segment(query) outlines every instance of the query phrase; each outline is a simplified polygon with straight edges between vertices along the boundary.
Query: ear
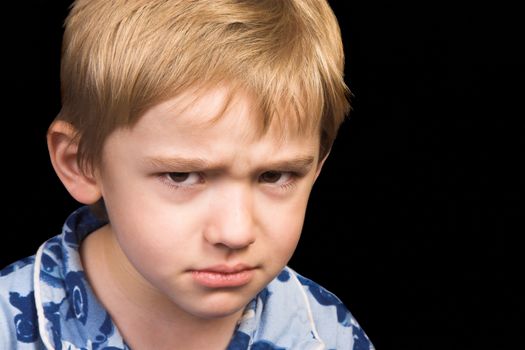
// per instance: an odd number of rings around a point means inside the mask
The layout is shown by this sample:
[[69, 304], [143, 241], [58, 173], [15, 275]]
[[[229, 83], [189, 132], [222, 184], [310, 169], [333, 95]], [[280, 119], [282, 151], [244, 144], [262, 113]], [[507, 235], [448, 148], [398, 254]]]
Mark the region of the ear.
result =
[[54, 121], [48, 129], [47, 138], [48, 149], [53, 168], [63, 184], [74, 199], [81, 203], [89, 205], [98, 201], [101, 197], [101, 192], [96, 177], [90, 174], [84, 174], [81, 170], [77, 162], [78, 152], [78, 144], [75, 139], [76, 129], [69, 123], [62, 121]]
[[323, 166], [330, 153], [331, 149], [330, 149], [323, 158], [318, 162], [315, 176], [315, 180], [317, 180], [318, 176], [319, 176]]

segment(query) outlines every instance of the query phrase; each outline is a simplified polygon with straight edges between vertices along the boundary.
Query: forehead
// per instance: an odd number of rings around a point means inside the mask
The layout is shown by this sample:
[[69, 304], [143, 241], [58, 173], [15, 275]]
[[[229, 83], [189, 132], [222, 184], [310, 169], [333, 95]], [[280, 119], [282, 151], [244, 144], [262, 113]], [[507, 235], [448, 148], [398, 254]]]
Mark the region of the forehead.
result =
[[158, 104], [147, 110], [137, 123], [137, 128], [161, 133], [165, 131], [167, 125], [180, 133], [190, 136], [198, 133], [204, 136], [213, 137], [216, 132], [222, 133], [227, 132], [243, 139], [253, 139], [270, 138], [276, 143], [281, 143], [298, 138], [310, 138], [317, 139], [319, 135], [319, 127], [305, 128], [299, 125], [305, 117], [300, 115], [302, 111], [286, 106], [277, 106], [275, 110], [277, 115], [270, 119], [269, 125], [254, 95], [245, 89], [224, 84], [220, 84], [212, 87], [198, 86], [188, 88], [174, 97]]
[[[319, 135], [318, 131], [300, 132], [292, 126], [292, 122], [287, 123], [276, 117], [266, 130], [260, 125], [263, 117], [254, 97], [247, 92], [240, 89], [233, 89], [226, 86], [217, 86], [212, 88], [192, 88], [147, 110], [134, 126], [124, 130], [117, 130], [115, 134], [107, 139], [109, 143], [116, 139], [124, 140], [120, 145], [113, 144], [107, 148], [125, 147], [129, 156], [160, 157], [189, 156], [227, 163], [235, 161], [248, 165], [255, 163], [259, 159], [313, 158], [318, 159], [319, 143]], [[279, 113], [288, 113], [284, 107]]]

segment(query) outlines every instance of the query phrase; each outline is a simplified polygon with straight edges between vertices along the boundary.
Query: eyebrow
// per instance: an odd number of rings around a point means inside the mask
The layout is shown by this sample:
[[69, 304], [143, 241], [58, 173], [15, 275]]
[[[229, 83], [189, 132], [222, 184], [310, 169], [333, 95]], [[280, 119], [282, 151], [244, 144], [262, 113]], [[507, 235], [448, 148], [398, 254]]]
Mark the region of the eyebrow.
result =
[[[145, 159], [145, 163], [157, 168], [162, 168], [173, 169], [182, 172], [187, 172], [207, 170], [214, 170], [225, 169], [224, 165], [213, 163], [201, 158], [168, 157], [149, 157]], [[312, 156], [300, 156], [295, 158], [270, 162], [258, 167], [258, 170], [275, 170], [305, 173], [309, 172], [314, 162], [315, 158]]]

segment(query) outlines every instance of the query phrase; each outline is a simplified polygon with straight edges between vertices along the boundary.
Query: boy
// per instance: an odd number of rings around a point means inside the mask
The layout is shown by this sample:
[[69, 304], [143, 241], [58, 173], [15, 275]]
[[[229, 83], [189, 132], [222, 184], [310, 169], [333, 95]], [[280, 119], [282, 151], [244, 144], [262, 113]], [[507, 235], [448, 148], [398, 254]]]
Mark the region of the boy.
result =
[[51, 162], [62, 183], [76, 200], [86, 205], [67, 218], [62, 234], [44, 243], [35, 255], [10, 265], [0, 273], [0, 349], [374, 349], [364, 333], [338, 298], [286, 266], [299, 240], [309, 193], [317, 178], [348, 107], [343, 79], [343, 54], [337, 20], [324, 0], [210, 0], [79, 0], [74, 3], [65, 25], [61, 73], [63, 107], [47, 134]]

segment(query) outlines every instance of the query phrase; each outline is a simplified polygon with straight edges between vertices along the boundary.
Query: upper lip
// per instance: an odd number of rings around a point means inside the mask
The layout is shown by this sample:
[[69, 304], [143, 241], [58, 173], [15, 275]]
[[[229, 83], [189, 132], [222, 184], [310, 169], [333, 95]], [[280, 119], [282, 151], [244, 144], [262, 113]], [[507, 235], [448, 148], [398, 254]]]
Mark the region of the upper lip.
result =
[[217, 265], [194, 270], [194, 271], [203, 272], [227, 273], [235, 273], [247, 270], [251, 270], [255, 267], [245, 264], [239, 264], [233, 265], [219, 264], [221, 265]]

